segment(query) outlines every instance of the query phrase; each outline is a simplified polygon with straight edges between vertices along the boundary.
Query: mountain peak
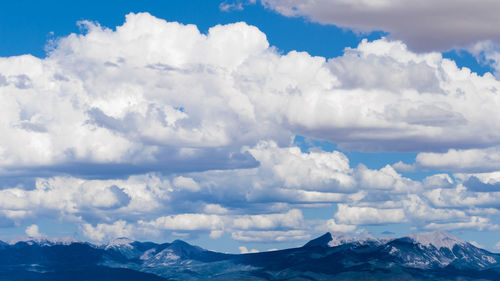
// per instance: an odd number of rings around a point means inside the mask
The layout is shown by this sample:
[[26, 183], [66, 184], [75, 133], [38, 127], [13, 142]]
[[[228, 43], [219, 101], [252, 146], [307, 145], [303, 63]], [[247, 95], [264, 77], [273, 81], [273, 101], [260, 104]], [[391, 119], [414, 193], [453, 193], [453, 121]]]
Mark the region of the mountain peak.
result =
[[332, 234], [329, 232], [325, 233], [325, 234], [306, 243], [303, 247], [317, 247], [315, 246], [323, 247], [327, 246], [332, 239]]
[[330, 231], [332, 240], [328, 242], [328, 246], [332, 247], [339, 246], [339, 245], [355, 241], [353, 239], [353, 238], [345, 233], [341, 232], [331, 232]]
[[452, 250], [455, 245], [463, 245], [467, 243], [450, 234], [444, 231], [438, 230], [438, 231], [415, 234], [408, 235], [409, 238], [418, 243], [422, 245], [427, 247], [434, 246], [436, 249], [445, 248]]
[[[18, 239], [12, 240], [8, 243], [5, 244], [14, 245], [17, 243], [22, 242], [26, 243], [30, 245], [34, 245], [35, 244], [43, 246], [64, 245], [69, 245], [73, 243], [79, 243], [83, 241], [81, 241], [71, 237], [54, 238], [38, 237], [23, 237]], [[4, 243], [6, 242], [1, 242]]]
[[125, 237], [119, 237], [121, 238], [117, 238], [110, 241], [106, 244], [104, 245], [105, 247], [105, 249], [118, 248], [132, 248], [131, 242], [132, 244], [134, 241], [129, 239]]

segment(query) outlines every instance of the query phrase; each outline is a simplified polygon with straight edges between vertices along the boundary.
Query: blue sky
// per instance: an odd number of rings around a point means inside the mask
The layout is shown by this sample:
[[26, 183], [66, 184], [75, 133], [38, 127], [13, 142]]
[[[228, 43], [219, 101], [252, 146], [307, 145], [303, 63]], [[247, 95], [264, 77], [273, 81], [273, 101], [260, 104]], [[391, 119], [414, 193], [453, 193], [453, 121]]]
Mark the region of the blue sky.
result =
[[[360, 0], [344, 6], [337, 1], [308, 2], [275, 0], [257, 1], [170, 1], [88, 1], [69, 4], [62, 1], [14, 1], [0, 4], [0, 93], [2, 99], [0, 131], [0, 240], [10, 240], [25, 237], [67, 237], [100, 242], [123, 236], [141, 240], [166, 241], [181, 239], [217, 251], [238, 252], [239, 247], [261, 250], [297, 246], [327, 231], [343, 231], [355, 236], [445, 230], [495, 251], [500, 245], [500, 134], [497, 110], [500, 103], [498, 32], [489, 28], [497, 21], [487, 0], [472, 8], [466, 3], [424, 1], [419, 7], [381, 0], [378, 7]], [[465, 28], [460, 20], [465, 12], [482, 15]]]

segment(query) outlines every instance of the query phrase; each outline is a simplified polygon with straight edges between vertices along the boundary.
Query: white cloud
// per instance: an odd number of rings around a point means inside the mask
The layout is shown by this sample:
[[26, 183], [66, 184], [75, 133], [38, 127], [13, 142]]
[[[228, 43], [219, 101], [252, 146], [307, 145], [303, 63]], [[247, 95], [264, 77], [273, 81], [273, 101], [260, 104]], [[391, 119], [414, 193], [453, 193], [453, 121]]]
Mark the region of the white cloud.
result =
[[224, 231], [222, 230], [211, 230], [209, 236], [212, 239], [217, 239], [221, 237], [224, 233]]
[[218, 204], [206, 204], [204, 208], [204, 212], [210, 214], [224, 214], [228, 212], [228, 209], [225, 208]]
[[236, 231], [232, 233], [232, 238], [238, 241], [251, 242], [281, 242], [302, 240], [302, 241], [306, 240], [310, 238], [310, 234], [309, 234], [302, 230], [290, 230], [286, 231]]
[[447, 174], [436, 174], [434, 175], [428, 176], [422, 180], [423, 184], [426, 188], [445, 188], [450, 187], [454, 184], [454, 180]]
[[376, 224], [399, 223], [406, 222], [405, 214], [402, 209], [379, 209], [368, 207], [363, 207], [349, 206], [345, 204], [338, 204], [338, 209], [334, 216], [335, 220], [342, 224], [354, 225], [365, 224]]
[[[500, 102], [497, 93], [500, 83], [492, 75], [478, 76], [435, 53], [416, 54], [408, 50], [402, 42], [383, 39], [372, 42], [363, 41], [357, 48], [347, 49], [343, 56], [330, 59], [293, 51], [287, 54], [278, 53], [257, 28], [241, 23], [212, 27], [207, 34], [201, 34], [195, 26], [167, 22], [144, 13], [127, 15], [125, 23], [114, 31], [85, 22], [87, 34], [62, 37], [45, 59], [27, 55], [0, 59], [1, 133], [3, 137], [0, 141], [0, 167], [4, 174], [40, 171], [106, 175], [111, 171], [126, 174], [148, 171], [175, 171], [216, 169], [257, 166], [256, 162], [240, 149], [244, 146], [254, 147], [261, 140], [272, 140], [283, 147], [292, 135], [298, 134], [334, 142], [342, 147], [373, 151], [422, 150], [436, 151], [451, 148], [489, 146], [500, 141], [500, 133], [494, 129], [500, 120], [496, 112]], [[313, 186], [348, 188], [352, 182], [347, 173], [345, 156], [337, 152], [318, 155], [314, 151], [309, 154], [289, 153], [287, 161], [274, 167], [288, 188], [299, 185], [309, 188]], [[316, 164], [318, 169], [304, 170], [296, 168], [300, 160]], [[293, 170], [297, 175], [286, 173], [287, 169]], [[311, 177], [300, 177], [307, 172]]]
[[392, 166], [395, 170], [403, 172], [410, 172], [415, 171], [416, 167], [414, 165], [403, 163], [405, 162], [399, 161], [398, 162], [393, 164]]
[[414, 2], [410, 2], [402, 0], [384, 0], [378, 1], [356, 0], [351, 1], [339, 0], [321, 0], [311, 1], [289, 0], [262, 0], [261, 2], [267, 7], [287, 16], [303, 16], [313, 21], [325, 24], [329, 24], [364, 32], [383, 30], [390, 33], [392, 37], [403, 40], [409, 44], [412, 48], [420, 50], [445, 50], [462, 46], [467, 46], [478, 41], [490, 39], [500, 41], [500, 32], [493, 27], [500, 25], [500, 21], [495, 12], [500, 9], [500, 5], [497, 1], [489, 0], [470, 1], [464, 0], [443, 0], [439, 1], [425, 0]]
[[86, 223], [81, 225], [81, 230], [83, 235], [88, 238], [95, 241], [111, 240], [116, 238], [125, 237], [132, 237], [132, 226], [123, 221], [122, 219], [111, 224], [105, 224], [101, 223], [94, 226], [90, 224]]
[[173, 183], [176, 187], [194, 192], [199, 191], [200, 189], [199, 185], [191, 178], [181, 176], [177, 176], [179, 177], [174, 178]]
[[26, 235], [33, 238], [39, 238], [45, 236], [39, 232], [39, 228], [38, 225], [34, 224], [33, 224], [29, 226], [28, 226], [25, 231]]
[[[248, 150], [264, 164], [257, 168], [219, 171], [209, 171], [168, 176], [149, 174], [134, 176], [121, 180], [92, 180], [68, 177], [39, 178], [32, 190], [17, 187], [0, 190], [0, 214], [13, 223], [21, 223], [42, 217], [80, 224], [85, 236], [95, 240], [104, 240], [112, 238], [120, 227], [134, 237], [146, 237], [145, 232], [156, 236], [180, 231], [188, 236], [194, 233], [203, 233], [216, 240], [226, 233], [230, 233], [239, 239], [250, 239], [248, 233], [266, 233], [272, 236], [273, 241], [288, 241], [296, 238], [282, 237], [287, 230], [300, 231], [308, 235], [313, 232], [330, 231], [353, 232], [361, 225], [374, 224], [408, 223], [418, 228], [433, 227], [447, 222], [456, 223], [453, 227], [470, 227], [467, 223], [473, 218], [483, 220], [498, 214], [491, 211], [500, 201], [500, 192], [494, 192], [499, 178], [498, 173], [476, 174], [438, 174], [426, 177], [420, 182], [404, 178], [389, 165], [379, 170], [371, 170], [362, 165], [352, 169], [347, 164], [343, 169], [347, 177], [352, 178], [352, 193], [336, 193], [301, 189], [297, 186], [285, 187], [285, 180], [274, 167], [288, 164], [291, 156], [308, 160], [294, 166], [309, 170], [323, 162], [316, 159], [327, 159], [336, 153], [317, 151], [311, 156], [294, 148], [281, 148], [271, 142]], [[338, 210], [332, 219], [316, 222], [304, 218], [299, 208], [316, 208], [318, 203], [337, 203]], [[196, 183], [197, 191], [179, 188], [182, 181]], [[109, 224], [117, 221], [123, 221], [124, 225]], [[482, 229], [493, 229], [493, 225]], [[325, 189], [319, 184], [318, 189]]]
[[219, 230], [224, 229], [224, 223], [223, 218], [217, 215], [197, 214], [181, 214], [177, 215], [167, 216], [160, 217], [151, 222], [139, 221], [139, 224], [147, 226], [151, 226], [155, 228], [169, 230]]
[[343, 233], [352, 232], [357, 229], [355, 225], [341, 224], [337, 224], [334, 219], [330, 219], [326, 221], [326, 227], [328, 231], [333, 232], [341, 232]]
[[300, 151], [299, 147], [292, 147], [280, 148], [275, 142], [269, 141], [267, 142], [261, 142], [255, 147], [248, 150], [253, 157], [260, 163], [259, 171], [270, 173], [288, 188], [297, 188], [330, 191], [336, 191], [340, 190], [351, 191], [354, 185], [354, 181], [348, 158], [340, 152], [336, 151], [331, 152], [317, 151], [312, 151], [308, 153], [304, 153]]
[[238, 247], [238, 248], [241, 254], [254, 253], [258, 253], [259, 251], [260, 250], [254, 249], [248, 250], [245, 246], [242, 246]]
[[372, 170], [361, 164], [356, 169], [356, 175], [358, 179], [358, 185], [365, 188], [382, 189], [390, 189], [397, 192], [407, 192], [411, 190], [414, 191], [419, 189], [420, 183], [411, 180], [411, 179], [402, 177], [401, 174], [397, 173], [391, 165], [387, 165], [379, 170]]
[[498, 225], [491, 223], [489, 219], [480, 217], [472, 216], [468, 221], [462, 222], [440, 223], [430, 223], [424, 227], [427, 229], [431, 229], [433, 230], [440, 229], [445, 230], [470, 229], [482, 231], [485, 230], [496, 230], [500, 229]]
[[[294, 51], [283, 55], [270, 46], [265, 35], [256, 28], [240, 23], [213, 27], [207, 34], [201, 34], [195, 26], [169, 23], [147, 14], [129, 14], [124, 25], [112, 30], [86, 23], [87, 33], [62, 38], [45, 59], [28, 56], [0, 58], [0, 176], [35, 176], [35, 184], [5, 184], [0, 191], [0, 217], [13, 224], [29, 223], [41, 217], [81, 225], [81, 233], [93, 240], [104, 240], [118, 236], [205, 233], [215, 240], [227, 232], [240, 241], [290, 241], [307, 239], [318, 225], [304, 218], [299, 208], [339, 203], [334, 218], [322, 221], [329, 229], [351, 231], [364, 224], [384, 224], [405, 222], [416, 227], [441, 227], [446, 219], [452, 228], [494, 229], [487, 220], [500, 198], [495, 190], [498, 176], [474, 175], [478, 180], [474, 186], [472, 174], [432, 175], [422, 181], [410, 180], [395, 170], [408, 167], [401, 164], [374, 170], [362, 165], [352, 168], [346, 155], [338, 151], [326, 152], [315, 148], [305, 152], [290, 144], [291, 136], [300, 135], [338, 143], [340, 147], [370, 151], [445, 151], [452, 148], [462, 157], [448, 159], [448, 154], [419, 154], [415, 167], [441, 167], [458, 161], [463, 168], [486, 167], [479, 162], [490, 159], [491, 169], [496, 169], [496, 144], [500, 141], [498, 81], [491, 75], [478, 76], [435, 53], [418, 54], [407, 50], [403, 43], [386, 39], [369, 42], [365, 40], [338, 58], [328, 59]], [[473, 153], [470, 158], [466, 151], [486, 147]], [[427, 156], [441, 159], [424, 162]]]
[[282, 214], [270, 214], [243, 216], [238, 217], [234, 219], [232, 223], [232, 227], [236, 229], [271, 229], [280, 227], [287, 228], [297, 228], [301, 226], [304, 222], [302, 213], [299, 209], [295, 209]]
[[419, 153], [416, 158], [416, 163], [419, 167], [428, 169], [437, 170], [462, 171], [473, 172], [478, 172], [495, 171], [500, 169], [500, 147], [495, 146], [484, 149], [451, 149], [444, 153]]
[[500, 192], [496, 191], [488, 192], [471, 192], [464, 186], [460, 184], [454, 188], [450, 189], [442, 189], [440, 188], [434, 189], [425, 193], [425, 196], [434, 206], [442, 208], [453, 207], [457, 208], [476, 207], [493, 207], [497, 206], [500, 201]]
[[463, 220], [469, 217], [467, 215], [464, 211], [460, 210], [441, 208], [433, 208], [417, 194], [410, 194], [407, 199], [403, 200], [402, 203], [405, 212], [405, 216], [415, 224], [419, 224], [420, 225], [430, 221], [435, 222], [446, 222], [459, 220]]
[[98, 218], [106, 221], [109, 217], [119, 218], [125, 214], [130, 218], [162, 211], [162, 203], [169, 201], [169, 182], [152, 175], [132, 176], [126, 180], [88, 180], [70, 177], [38, 178], [32, 190], [25, 190], [19, 187], [0, 190], [0, 211], [13, 211], [24, 212], [15, 219], [22, 219], [32, 217], [47, 216], [63, 220], [79, 220], [88, 216], [94, 219]]

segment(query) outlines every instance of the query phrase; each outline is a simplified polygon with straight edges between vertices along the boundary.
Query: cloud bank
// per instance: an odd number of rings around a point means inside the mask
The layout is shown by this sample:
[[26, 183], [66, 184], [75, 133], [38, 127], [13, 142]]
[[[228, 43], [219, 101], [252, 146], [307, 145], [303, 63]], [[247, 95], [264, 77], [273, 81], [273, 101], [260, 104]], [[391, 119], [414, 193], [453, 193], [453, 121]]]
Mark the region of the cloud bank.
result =
[[287, 145], [292, 136], [299, 134], [338, 143], [340, 147], [368, 151], [434, 151], [491, 146], [500, 140], [500, 132], [495, 129], [500, 120], [496, 113], [500, 100], [497, 94], [499, 83], [492, 75], [479, 76], [436, 53], [416, 54], [408, 50], [402, 42], [383, 39], [372, 42], [363, 41], [356, 49], [346, 49], [344, 56], [331, 59], [295, 52], [281, 54], [269, 45], [264, 34], [254, 27], [241, 23], [212, 27], [207, 34], [201, 34], [195, 26], [163, 21], [148, 14], [129, 14], [124, 24], [112, 30], [87, 22], [82, 23], [88, 31], [82, 35], [73, 34], [60, 39], [46, 59], [24, 56], [1, 58], [0, 63], [2, 111], [0, 150], [0, 173], [7, 174], [66, 172], [88, 174], [126, 174], [156, 171], [181, 171], [251, 167], [259, 164], [240, 148], [270, 139], [282, 146]]
[[[124, 236], [140, 239], [168, 235], [206, 235], [214, 239], [225, 236], [243, 242], [303, 240], [320, 231], [357, 231], [368, 225], [405, 223], [417, 229], [456, 229], [497, 230], [498, 226], [492, 218], [498, 215], [498, 186], [494, 174], [484, 172], [496, 169], [497, 161], [482, 166], [482, 158], [495, 156], [500, 139], [498, 107], [500, 82], [491, 74], [477, 75], [434, 52], [417, 54], [409, 50], [404, 43], [383, 38], [372, 42], [365, 40], [336, 58], [313, 57], [303, 52], [281, 53], [269, 44], [264, 33], [244, 23], [214, 26], [204, 35], [195, 26], [165, 21], [144, 13], [127, 15], [125, 23], [113, 30], [84, 21], [85, 34], [73, 34], [59, 39], [45, 59], [28, 55], [0, 58], [0, 177], [10, 179], [0, 188], [0, 225], [11, 226], [36, 223], [39, 217], [77, 225], [87, 239], [104, 240]], [[338, 151], [302, 150], [291, 142], [295, 135], [334, 142], [339, 148], [366, 151], [419, 151], [415, 165], [388, 165], [380, 169], [370, 169], [362, 164], [353, 167], [345, 153]], [[397, 171], [416, 167], [445, 168], [462, 174], [436, 174], [419, 181], [408, 178]], [[334, 206], [330, 219], [310, 220], [303, 215], [303, 209]], [[46, 233], [45, 229], [30, 227], [26, 233]], [[19, 177], [34, 178], [33, 182], [14, 180]]]

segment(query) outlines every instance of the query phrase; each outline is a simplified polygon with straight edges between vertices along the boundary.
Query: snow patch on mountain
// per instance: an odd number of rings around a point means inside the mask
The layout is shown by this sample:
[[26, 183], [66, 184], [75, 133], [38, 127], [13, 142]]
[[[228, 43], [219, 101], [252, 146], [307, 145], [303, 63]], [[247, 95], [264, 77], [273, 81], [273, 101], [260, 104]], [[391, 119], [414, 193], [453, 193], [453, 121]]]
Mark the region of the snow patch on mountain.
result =
[[387, 242], [391, 239], [377, 238], [371, 235], [367, 235], [360, 237], [354, 237], [354, 238], [342, 232], [330, 232], [332, 238], [333, 239], [328, 242], [328, 246], [331, 247], [335, 247], [343, 244], [352, 243], [365, 244], [369, 243], [382, 244]]
[[175, 253], [172, 249], [166, 249], [162, 251], [145, 260], [144, 265], [147, 267], [151, 267], [166, 266], [174, 264], [180, 261], [181, 261], [181, 257]]
[[130, 244], [132, 243], [135, 242], [127, 238], [122, 237], [120, 238], [114, 239], [105, 245], [105, 248], [106, 250], [114, 248], [122, 248], [120, 249], [128, 248], [132, 249], [134, 247]]
[[352, 242], [353, 240], [354, 239], [350, 236], [342, 232], [330, 232], [332, 238], [333, 239], [328, 242], [328, 246], [333, 247], [335, 247], [343, 244]]
[[51, 246], [58, 245], [69, 245], [73, 243], [86, 243], [82, 241], [75, 239], [71, 237], [55, 238], [41, 238], [25, 237], [19, 239], [13, 240], [7, 243], [2, 242], [2, 243], [10, 245], [15, 245], [16, 243], [23, 242], [28, 244], [29, 245]]
[[442, 231], [434, 231], [436, 232], [431, 232], [415, 234], [408, 235], [409, 238], [418, 243], [426, 247], [434, 246], [437, 249], [446, 248], [453, 252], [454, 245], [465, 245], [465, 242], [450, 234]]

